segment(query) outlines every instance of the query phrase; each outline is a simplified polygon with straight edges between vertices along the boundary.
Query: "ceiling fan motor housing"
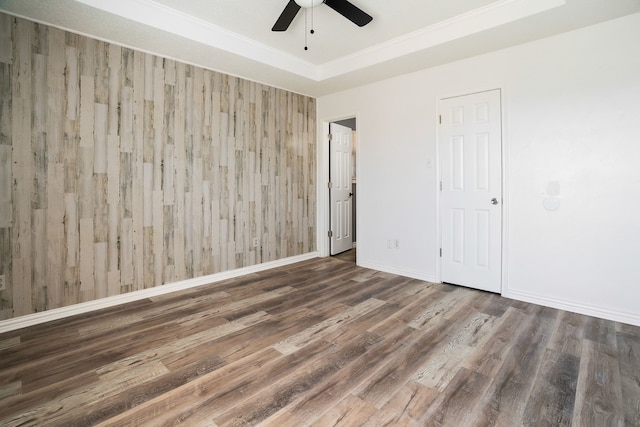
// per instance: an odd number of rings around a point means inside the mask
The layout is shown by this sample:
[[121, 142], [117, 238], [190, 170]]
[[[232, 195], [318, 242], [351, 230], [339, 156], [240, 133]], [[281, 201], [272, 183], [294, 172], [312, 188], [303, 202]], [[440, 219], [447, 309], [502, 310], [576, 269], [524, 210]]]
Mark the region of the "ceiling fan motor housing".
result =
[[317, 6], [323, 3], [324, 3], [325, 0], [294, 0], [296, 4], [303, 8], [309, 8]]
[[355, 24], [361, 27], [372, 21], [372, 17], [347, 0], [289, 0], [281, 14], [274, 25], [271, 31], [286, 31], [298, 13], [301, 8], [311, 8], [323, 4], [325, 4]]

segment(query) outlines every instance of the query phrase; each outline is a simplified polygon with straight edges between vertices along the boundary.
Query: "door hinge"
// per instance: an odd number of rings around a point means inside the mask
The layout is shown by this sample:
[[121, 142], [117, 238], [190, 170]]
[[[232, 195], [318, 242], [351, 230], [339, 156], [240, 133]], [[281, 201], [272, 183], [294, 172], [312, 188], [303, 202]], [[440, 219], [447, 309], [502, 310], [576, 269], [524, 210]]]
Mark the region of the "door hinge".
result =
[[439, 253], [440, 257], [442, 257], [442, 248], [440, 248]]
[[442, 124], [442, 115], [439, 115], [439, 124]]
[[328, 134], [328, 140], [331, 141], [332, 141], [332, 134]]
[[440, 181], [440, 186], [439, 184], [440, 190], [441, 192], [443, 188], [442, 181]]
[[328, 188], [331, 189], [332, 189], [332, 182], [328, 182]]
[[333, 237], [333, 233], [330, 229], [330, 231], [328, 231], [328, 237], [331, 238]]

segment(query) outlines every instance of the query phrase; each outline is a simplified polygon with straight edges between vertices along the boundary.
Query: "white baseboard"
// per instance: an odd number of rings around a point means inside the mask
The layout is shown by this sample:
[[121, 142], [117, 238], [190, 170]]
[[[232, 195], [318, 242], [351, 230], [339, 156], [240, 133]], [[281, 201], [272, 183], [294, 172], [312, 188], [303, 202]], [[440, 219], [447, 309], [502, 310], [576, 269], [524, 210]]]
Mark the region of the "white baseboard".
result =
[[412, 278], [429, 282], [436, 283], [435, 277], [420, 272], [392, 267], [373, 263], [360, 262], [358, 266], [375, 270], [388, 273], [395, 274], [401, 276]]
[[5, 320], [0, 321], [0, 333], [3, 333], [51, 321], [127, 303], [143, 299], [213, 283], [279, 267], [319, 257], [318, 251], [301, 255], [263, 263], [233, 270], [167, 284], [151, 288], [76, 304], [71, 306], [58, 308]]
[[525, 291], [509, 290], [502, 294], [502, 296], [513, 299], [526, 302], [576, 313], [600, 318], [633, 325], [640, 326], [640, 317], [638, 314], [606, 309], [599, 307], [582, 304], [570, 301], [556, 299], [534, 294]]

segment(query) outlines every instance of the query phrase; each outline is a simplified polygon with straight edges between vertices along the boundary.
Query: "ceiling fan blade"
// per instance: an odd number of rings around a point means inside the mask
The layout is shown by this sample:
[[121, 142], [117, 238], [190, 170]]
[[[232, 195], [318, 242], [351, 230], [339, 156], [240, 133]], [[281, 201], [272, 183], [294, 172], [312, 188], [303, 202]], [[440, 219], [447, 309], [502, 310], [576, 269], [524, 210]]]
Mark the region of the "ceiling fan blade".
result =
[[371, 22], [373, 18], [369, 15], [348, 1], [346, 0], [325, 0], [325, 4], [333, 9], [360, 27], [362, 27]]
[[301, 7], [293, 0], [289, 0], [289, 3], [285, 7], [279, 18], [277, 20], [272, 29], [272, 31], [286, 31], [297, 14]]

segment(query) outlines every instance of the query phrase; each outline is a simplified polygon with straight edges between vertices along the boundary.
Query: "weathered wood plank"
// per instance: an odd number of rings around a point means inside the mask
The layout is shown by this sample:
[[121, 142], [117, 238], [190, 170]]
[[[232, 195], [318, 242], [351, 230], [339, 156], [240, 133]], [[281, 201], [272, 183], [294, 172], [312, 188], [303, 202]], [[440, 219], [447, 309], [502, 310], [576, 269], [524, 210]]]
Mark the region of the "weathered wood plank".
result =
[[7, 64], [11, 64], [13, 59], [12, 48], [12, 37], [13, 19], [10, 15], [4, 14], [0, 14], [0, 63]]
[[94, 298], [104, 298], [109, 296], [109, 281], [108, 258], [108, 242], [96, 242], [94, 245], [93, 255], [94, 253], [94, 272], [93, 276], [94, 282]]
[[574, 356], [579, 358], [582, 352], [582, 341], [584, 337], [585, 327], [589, 317], [582, 315], [568, 312], [564, 312], [558, 317], [556, 326], [548, 347], [559, 352]]
[[433, 403], [440, 393], [423, 385], [410, 381], [397, 392], [391, 400], [373, 416], [369, 418], [366, 422], [362, 423], [363, 426], [388, 425], [421, 425], [417, 422]]
[[12, 214], [11, 210], [12, 204], [12, 188], [11, 184], [12, 180], [12, 146], [8, 145], [0, 144], [0, 228], [8, 228], [12, 226]]
[[349, 309], [342, 313], [327, 320], [317, 324], [312, 327], [274, 345], [274, 349], [278, 350], [283, 354], [290, 354], [302, 348], [315, 340], [319, 339], [332, 332], [338, 327], [342, 327], [342, 325], [364, 315], [370, 311], [376, 309], [386, 302], [374, 299], [370, 299]]
[[463, 366], [491, 378], [496, 375], [507, 355], [515, 343], [511, 338], [519, 335], [523, 329], [527, 326], [525, 314], [515, 309], [508, 309], [503, 318], [504, 319], [493, 332], [491, 337], [484, 345], [480, 347], [468, 358], [464, 361]]
[[[186, 85], [185, 68], [184, 64], [178, 63], [176, 67], [175, 99], [174, 116], [174, 149], [175, 157], [174, 162], [175, 174], [174, 178], [176, 183], [184, 183], [186, 179], [186, 173], [187, 163], [185, 145], [185, 121]], [[187, 278], [187, 272], [185, 252], [186, 221], [185, 212], [185, 196], [186, 188], [182, 185], [175, 186], [174, 217], [174, 255], [175, 259], [174, 270], [174, 275], [177, 280], [182, 280]]]
[[483, 313], [475, 316], [458, 331], [451, 334], [449, 340], [429, 361], [413, 378], [414, 381], [438, 391], [442, 391], [455, 376], [463, 361], [478, 347], [484, 344], [490, 338], [490, 332], [496, 324], [497, 318], [493, 318]]
[[552, 350], [547, 350], [544, 356], [542, 365], [538, 374], [523, 416], [526, 421], [526, 425], [535, 426], [543, 425], [564, 426], [570, 426], [574, 407], [577, 380], [579, 371], [579, 358], [573, 355], [562, 353]]
[[0, 385], [0, 400], [5, 399], [9, 397], [17, 395], [22, 391], [22, 385], [20, 381]]
[[[136, 51], [134, 55], [134, 72], [133, 117], [132, 154], [129, 159], [129, 167], [122, 167], [121, 170], [131, 169], [131, 174], [123, 179], [121, 181], [129, 194], [129, 188], [131, 195], [130, 212], [124, 212], [124, 218], [131, 218], [131, 232], [128, 239], [131, 249], [131, 258], [123, 258], [123, 263], [132, 261], [131, 269], [132, 279], [129, 290], [135, 290], [144, 288], [143, 269], [144, 262], [143, 239], [144, 216], [143, 191], [139, 183], [144, 181], [144, 148], [145, 90], [147, 83], [144, 79], [145, 75], [145, 62], [148, 55]], [[123, 277], [123, 285], [130, 285]], [[122, 136], [127, 139], [127, 134]]]
[[324, 414], [321, 418], [316, 421], [315, 425], [319, 427], [345, 427], [359, 425], [363, 425], [363, 420], [372, 419], [376, 418], [377, 411], [375, 407], [353, 395], [348, 395], [336, 405]]
[[343, 346], [332, 348], [313, 357], [308, 357], [302, 364], [301, 375], [287, 375], [280, 380], [263, 389], [254, 395], [219, 415], [214, 417], [216, 423], [228, 425], [238, 425], [255, 424], [265, 420], [290, 403], [300, 394], [312, 389], [316, 384], [320, 384], [337, 373], [343, 366], [347, 365], [359, 357], [378, 342], [379, 338], [366, 332]]
[[[435, 322], [426, 330], [422, 330], [420, 334], [412, 334], [410, 341], [396, 352], [396, 357], [381, 369], [376, 372], [356, 389], [355, 394], [361, 398], [371, 403], [378, 408], [383, 407], [395, 392], [414, 376], [418, 375], [419, 369], [428, 364], [432, 357], [447, 345], [448, 333], [453, 332], [453, 323], [447, 321]], [[457, 308], [450, 313], [456, 318], [456, 325], [465, 324], [475, 315], [472, 310]]]
[[95, 115], [93, 125], [93, 134], [95, 139], [94, 156], [94, 173], [107, 173], [108, 146], [107, 124], [108, 110], [108, 106], [103, 104], [95, 104], [94, 108], [95, 110]]
[[46, 223], [47, 227], [46, 236], [46, 255], [47, 259], [46, 272], [46, 285], [48, 289], [48, 306], [52, 308], [64, 306], [64, 259], [60, 256], [65, 253], [64, 247], [65, 243], [65, 229], [64, 180], [64, 165], [61, 163], [54, 163], [49, 165], [47, 178], [48, 204]]
[[610, 347], [604, 344], [585, 339], [583, 342], [579, 373], [577, 381], [576, 398], [573, 414], [572, 425], [624, 426], [624, 411], [622, 403], [620, 369], [617, 357], [616, 347]]
[[[374, 372], [383, 367], [388, 359], [392, 358], [403, 345], [397, 338], [404, 333], [404, 329], [398, 329], [395, 336], [377, 340], [365, 353], [350, 363], [346, 364], [336, 373], [327, 377], [323, 382], [319, 383], [310, 392], [302, 393], [288, 405], [268, 418], [268, 422], [278, 425], [298, 425], [315, 422], [316, 418], [320, 416], [325, 408], [329, 407], [338, 399], [346, 398], [349, 392], [353, 390], [353, 385], [364, 381]], [[352, 335], [349, 339], [342, 341], [341, 345], [360, 339], [365, 335], [367, 331], [361, 331]], [[348, 330], [352, 329], [353, 322], [344, 325], [343, 329]], [[392, 305], [386, 305], [382, 307], [394, 309]], [[404, 402], [406, 407], [409, 402]]]
[[478, 421], [473, 414], [473, 410], [477, 401], [477, 396], [482, 396], [488, 388], [491, 382], [490, 378], [462, 367], [453, 379], [445, 389], [434, 401], [424, 414], [419, 419], [420, 425], [432, 425], [436, 426], [449, 425], [453, 426], [476, 425]]
[[12, 159], [13, 163], [12, 172], [14, 183], [12, 197], [12, 217], [14, 221], [11, 228], [12, 232], [12, 268], [12, 282], [16, 284], [12, 289], [14, 315], [19, 316], [33, 312], [32, 299], [32, 275], [33, 269], [31, 231], [32, 227], [31, 218], [31, 181], [33, 166], [31, 154], [30, 131], [30, 104], [28, 100], [20, 97], [13, 97], [12, 117], [13, 151]]
[[93, 218], [81, 218], [79, 221], [79, 244], [80, 290], [85, 300], [91, 300], [95, 298], [95, 250], [94, 227], [94, 222]]
[[107, 365], [101, 368], [97, 371], [98, 375], [116, 375], [120, 372], [128, 370], [132, 364], [150, 363], [154, 362], [160, 357], [164, 357], [176, 351], [187, 351], [191, 348], [195, 347], [204, 342], [211, 341], [246, 328], [260, 322], [266, 321], [269, 317], [268, 313], [259, 312], [254, 314], [220, 325], [172, 342], [149, 351], [138, 354]]
[[[622, 331], [617, 334], [618, 359], [620, 370], [620, 375], [623, 400], [624, 422], [626, 426], [640, 426], [640, 328], [627, 326]], [[629, 331], [629, 333], [624, 332]]]
[[100, 402], [100, 400], [127, 390], [138, 384], [143, 384], [153, 380], [159, 376], [164, 375], [169, 372], [160, 362], [142, 364], [122, 372], [118, 372], [117, 375], [104, 375], [103, 380], [90, 387], [79, 394], [75, 393], [60, 397], [49, 404], [37, 408], [29, 413], [7, 419], [8, 425], [31, 424], [37, 425], [47, 422], [62, 424], [72, 415], [65, 408], [81, 405], [90, 413], [93, 406]]
[[539, 371], [551, 332], [556, 321], [557, 311], [545, 308], [538, 308], [530, 317], [526, 323], [527, 327], [516, 336], [511, 337], [512, 344], [507, 357], [493, 377], [491, 385], [477, 406], [473, 416], [480, 425], [492, 426], [497, 425], [511, 425], [521, 420], [525, 407], [521, 403], [527, 401], [531, 393], [535, 376], [530, 373]]

